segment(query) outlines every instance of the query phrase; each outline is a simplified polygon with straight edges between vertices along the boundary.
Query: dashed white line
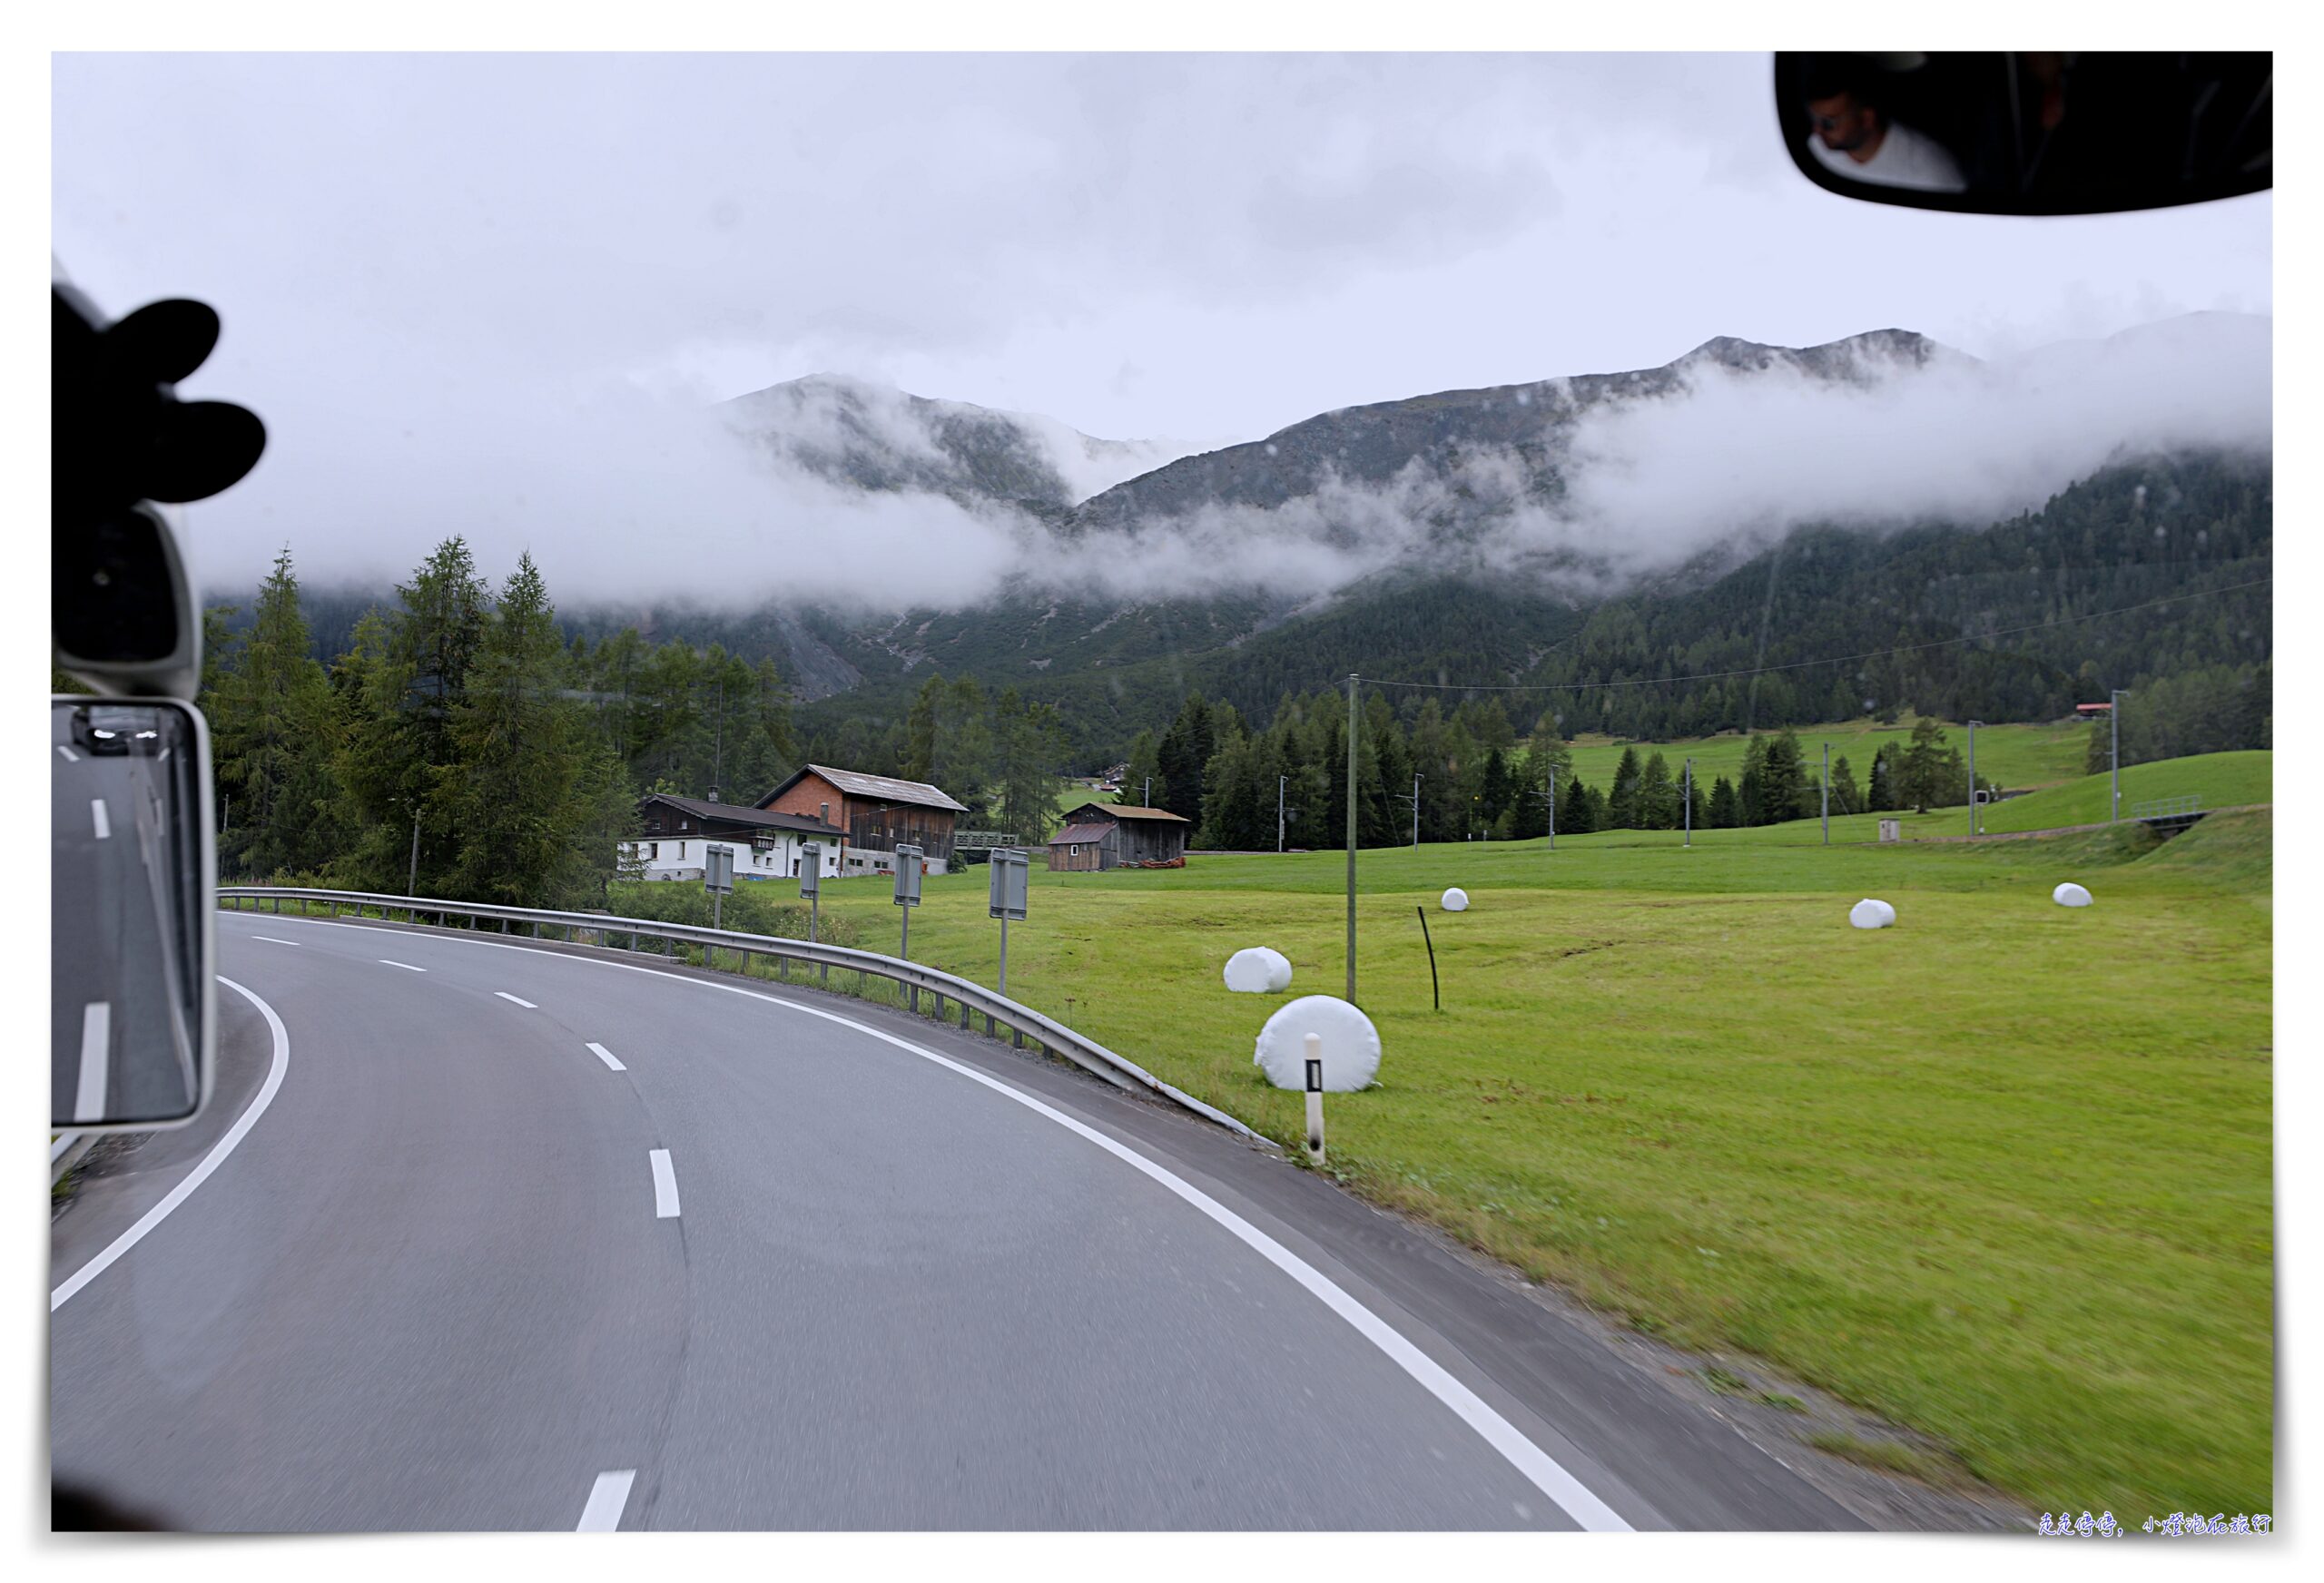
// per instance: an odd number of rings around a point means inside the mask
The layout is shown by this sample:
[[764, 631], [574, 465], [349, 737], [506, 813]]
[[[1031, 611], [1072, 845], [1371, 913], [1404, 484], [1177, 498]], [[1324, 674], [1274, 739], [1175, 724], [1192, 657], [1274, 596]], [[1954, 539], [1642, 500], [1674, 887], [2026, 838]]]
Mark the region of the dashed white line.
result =
[[669, 1152], [666, 1148], [650, 1151], [650, 1160], [655, 1193], [657, 1218], [675, 1218], [680, 1214], [679, 1199]]
[[231, 1154], [271, 1105], [287, 1072], [289, 1045], [286, 1029], [272, 1008], [241, 984], [220, 976], [217, 981], [251, 1002], [265, 1018], [273, 1041], [272, 1065], [256, 1098], [220, 1141], [186, 1178], [112, 1244], [51, 1293], [52, 1313], [132, 1248], [186, 1199]]
[[615, 1057], [601, 1044], [590, 1041], [586, 1047], [592, 1052], [611, 1070], [618, 1072], [625, 1070], [624, 1064]]
[[102, 799], [92, 800], [91, 806], [95, 839], [104, 840], [110, 837], [109, 811]]
[[427, 972], [426, 968], [395, 960], [379, 958], [379, 962], [382, 965], [386, 965], [415, 972]]
[[68, 746], [62, 744], [56, 744], [56, 751], [69, 762], [79, 762], [80, 755]]
[[616, 1530], [635, 1476], [635, 1469], [601, 1472], [595, 1481], [576, 1532]]
[[537, 1008], [536, 1004], [506, 991], [495, 991], [497, 997], [527, 1009]]
[[110, 1004], [103, 1001], [85, 1004], [74, 1120], [85, 1123], [101, 1122], [104, 1117], [110, 1063]]
[[279, 938], [254, 934], [248, 938], [257, 940], [294, 946], [300, 946], [300, 942]]

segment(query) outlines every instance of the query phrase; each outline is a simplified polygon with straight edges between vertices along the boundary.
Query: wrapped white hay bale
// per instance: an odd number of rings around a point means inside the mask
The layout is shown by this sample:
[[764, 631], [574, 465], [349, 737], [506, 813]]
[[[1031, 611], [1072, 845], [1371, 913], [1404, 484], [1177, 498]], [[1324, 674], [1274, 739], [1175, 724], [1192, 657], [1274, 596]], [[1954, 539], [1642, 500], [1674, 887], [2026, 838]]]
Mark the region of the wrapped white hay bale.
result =
[[1441, 905], [1443, 910], [1453, 912], [1465, 911], [1469, 906], [1469, 898], [1464, 890], [1455, 887], [1445, 890], [1441, 899]]
[[1852, 925], [1857, 929], [1875, 929], [1892, 926], [1896, 919], [1896, 910], [1889, 903], [1875, 899], [1864, 899], [1852, 908], [1848, 916]]
[[2068, 907], [2087, 907], [2093, 904], [2093, 897], [2085, 888], [2076, 882], [2061, 882], [2053, 891], [2053, 900], [2059, 905]]
[[1324, 1089], [1330, 1092], [1351, 1092], [1364, 1088], [1374, 1081], [1381, 1061], [1381, 1044], [1371, 1018], [1349, 1002], [1335, 997], [1314, 995], [1289, 1001], [1271, 1016], [1257, 1037], [1254, 1060], [1275, 1087], [1305, 1090], [1305, 1037], [1312, 1032], [1320, 1037]]
[[1230, 991], [1250, 993], [1270, 993], [1282, 991], [1289, 987], [1292, 972], [1288, 959], [1269, 948], [1248, 948], [1236, 951], [1228, 960], [1225, 968], [1225, 983]]

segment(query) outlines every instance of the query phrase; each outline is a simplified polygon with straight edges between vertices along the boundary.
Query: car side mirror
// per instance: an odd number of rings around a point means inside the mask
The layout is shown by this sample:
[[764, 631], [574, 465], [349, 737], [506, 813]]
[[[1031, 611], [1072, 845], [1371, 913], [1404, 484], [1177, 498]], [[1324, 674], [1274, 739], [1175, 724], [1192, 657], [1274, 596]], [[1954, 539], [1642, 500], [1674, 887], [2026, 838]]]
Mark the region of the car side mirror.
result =
[[210, 746], [202, 714], [186, 702], [152, 697], [56, 696], [52, 698], [52, 1128], [82, 1132], [159, 1129], [189, 1122], [206, 1102], [213, 1077], [215, 1033], [213, 921], [216, 890]]
[[2267, 52], [1970, 52], [1858, 54], [1779, 52], [1775, 56], [1775, 104], [1787, 153], [1804, 177], [1832, 192], [1870, 202], [1976, 213], [2037, 216], [2102, 213], [2183, 205], [2270, 190], [2272, 178], [2272, 54]]

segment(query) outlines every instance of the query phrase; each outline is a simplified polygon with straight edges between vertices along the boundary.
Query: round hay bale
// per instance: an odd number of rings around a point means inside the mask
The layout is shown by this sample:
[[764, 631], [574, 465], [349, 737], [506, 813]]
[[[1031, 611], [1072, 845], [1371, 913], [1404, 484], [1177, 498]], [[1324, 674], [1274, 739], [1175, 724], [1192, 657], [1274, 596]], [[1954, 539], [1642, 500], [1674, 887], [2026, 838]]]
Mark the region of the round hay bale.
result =
[[2069, 881], [2057, 884], [2053, 892], [2053, 900], [2056, 904], [2066, 907], [2087, 907], [2093, 904], [2093, 898], [2089, 890], [2078, 883]]
[[1311, 1032], [1320, 1036], [1324, 1088], [1331, 1092], [1352, 1092], [1371, 1085], [1382, 1060], [1379, 1036], [1370, 1018], [1356, 1007], [1336, 997], [1315, 995], [1294, 999], [1275, 1011], [1257, 1036], [1254, 1060], [1275, 1087], [1305, 1090], [1305, 1036]]
[[1875, 899], [1865, 899], [1851, 908], [1848, 917], [1850, 923], [1857, 929], [1882, 929], [1892, 926], [1896, 919], [1895, 908], [1885, 901]]
[[1237, 950], [1227, 961], [1224, 972], [1226, 985], [1230, 991], [1247, 993], [1269, 993], [1279, 992], [1289, 988], [1292, 975], [1291, 966], [1285, 957], [1269, 948], [1259, 947]]
[[1445, 890], [1441, 899], [1441, 906], [1443, 910], [1455, 912], [1465, 911], [1471, 903], [1464, 890], [1455, 887]]

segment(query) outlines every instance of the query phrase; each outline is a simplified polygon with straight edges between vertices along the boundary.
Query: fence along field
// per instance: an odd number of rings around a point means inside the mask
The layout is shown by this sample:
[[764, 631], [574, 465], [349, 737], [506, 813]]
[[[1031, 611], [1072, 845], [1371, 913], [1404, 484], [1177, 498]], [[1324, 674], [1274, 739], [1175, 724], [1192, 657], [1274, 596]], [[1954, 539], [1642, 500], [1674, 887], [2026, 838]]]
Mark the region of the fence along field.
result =
[[[1815, 845], [1815, 824], [1706, 832], [1686, 851], [1675, 832], [1624, 832], [1541, 842], [1365, 850], [1360, 861], [1359, 998], [1383, 1031], [1383, 1086], [1333, 1106], [1332, 1165], [1356, 1191], [1410, 1212], [1658, 1335], [1753, 1354], [1935, 1439], [1959, 1468], [2027, 1499], [2174, 1509], [2267, 1510], [2272, 1484], [2270, 816], [2220, 814], [2165, 844], [2140, 828], [1991, 843]], [[1220, 966], [1237, 946], [1271, 944], [1295, 964], [1292, 995], [1341, 987], [1340, 853], [1196, 855], [1180, 872], [1034, 876], [1031, 918], [1011, 934], [1010, 990], [1289, 1145], [1301, 1135], [1300, 1096], [1267, 1088], [1251, 1066], [1252, 1041], [1273, 1000], [1224, 991]], [[996, 964], [980, 872], [930, 880], [912, 939], [914, 956], [988, 981]], [[825, 902], [872, 949], [891, 948], [895, 923], [883, 888], [838, 886]], [[1475, 899], [1470, 912], [1433, 919], [1445, 1009], [1435, 1015], [1413, 908], [1457, 882]], [[1896, 929], [1853, 931], [1845, 911], [1866, 894], [1897, 906]], [[2052, 906], [2050, 887], [2071, 877], [2097, 893], [2089, 909]]]

